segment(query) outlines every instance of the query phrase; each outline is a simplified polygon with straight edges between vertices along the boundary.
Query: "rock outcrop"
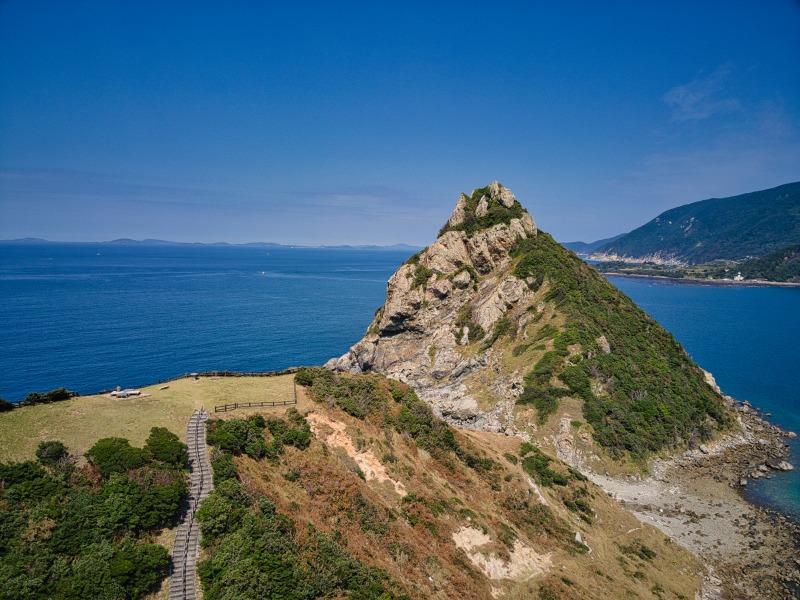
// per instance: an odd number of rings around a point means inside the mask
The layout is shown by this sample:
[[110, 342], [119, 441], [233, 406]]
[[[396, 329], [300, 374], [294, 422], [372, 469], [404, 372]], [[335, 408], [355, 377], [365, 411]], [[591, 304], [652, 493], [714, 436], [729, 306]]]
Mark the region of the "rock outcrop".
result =
[[432, 245], [409, 259], [390, 277], [385, 304], [377, 313], [364, 338], [342, 357], [329, 361], [328, 368], [352, 372], [375, 371], [410, 384], [438, 415], [455, 425], [534, 438], [555, 446], [558, 456], [575, 464], [597, 459], [592, 447], [596, 441], [617, 458], [628, 453], [639, 456], [684, 444], [695, 445], [732, 422], [732, 415], [719, 392], [668, 333], [597, 272], [538, 228], [510, 190], [497, 182], [458, 197], [454, 211]]
[[[389, 280], [386, 301], [376, 316], [365, 337], [340, 358], [330, 360], [326, 366], [337, 370], [355, 372], [376, 371], [410, 384], [444, 418], [461, 425], [497, 431], [510, 427], [509, 415], [515, 399], [522, 390], [520, 372], [502, 378], [491, 347], [468, 348], [478, 337], [489, 336], [498, 323], [510, 312], [524, 312], [533, 296], [526, 282], [517, 278], [510, 272], [511, 250], [517, 241], [537, 234], [536, 224], [507, 187], [495, 182], [469, 196], [461, 194], [449, 219], [436, 241], [399, 268]], [[482, 408], [468, 380], [480, 371], [489, 371], [499, 375], [493, 386], [498, 401]]]

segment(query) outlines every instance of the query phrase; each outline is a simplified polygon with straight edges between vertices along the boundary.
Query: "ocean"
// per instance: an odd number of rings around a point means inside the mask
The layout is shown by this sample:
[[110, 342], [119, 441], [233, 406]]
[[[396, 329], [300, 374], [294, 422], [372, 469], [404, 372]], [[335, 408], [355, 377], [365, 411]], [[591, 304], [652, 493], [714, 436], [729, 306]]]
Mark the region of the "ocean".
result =
[[[79, 244], [0, 245], [0, 397], [17, 402], [28, 393], [64, 386], [84, 394], [115, 387], [135, 387], [194, 371], [219, 370], [260, 371], [320, 363], [347, 350], [362, 335], [384, 298], [388, 276], [408, 257], [408, 252], [368, 249], [313, 249], [195, 246], [138, 246]], [[795, 384], [798, 365], [795, 345], [800, 338], [800, 289], [678, 284], [641, 279], [612, 278], [612, 282], [675, 335], [699, 364], [714, 374], [723, 391], [770, 413], [773, 421], [800, 434], [800, 395]], [[800, 518], [800, 463], [796, 472], [750, 483], [746, 492], [753, 499]], [[794, 443], [794, 462], [800, 461], [800, 444]]]

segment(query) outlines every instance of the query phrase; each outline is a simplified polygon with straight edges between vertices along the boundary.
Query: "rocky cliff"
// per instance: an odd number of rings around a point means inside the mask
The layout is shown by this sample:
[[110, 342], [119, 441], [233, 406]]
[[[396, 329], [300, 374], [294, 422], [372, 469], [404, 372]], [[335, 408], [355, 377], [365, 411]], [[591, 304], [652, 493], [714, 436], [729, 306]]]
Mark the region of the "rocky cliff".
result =
[[598, 442], [615, 455], [628, 453], [640, 456], [663, 447], [697, 442], [728, 423], [721, 397], [704, 383], [703, 375], [672, 337], [592, 269], [540, 230], [510, 190], [496, 182], [459, 197], [453, 212], [434, 243], [404, 263], [389, 279], [385, 304], [379, 309], [364, 338], [340, 358], [330, 360], [326, 367], [347, 372], [378, 372], [408, 383], [445, 419], [460, 426], [524, 435], [549, 426], [556, 434], [563, 429], [577, 440]]

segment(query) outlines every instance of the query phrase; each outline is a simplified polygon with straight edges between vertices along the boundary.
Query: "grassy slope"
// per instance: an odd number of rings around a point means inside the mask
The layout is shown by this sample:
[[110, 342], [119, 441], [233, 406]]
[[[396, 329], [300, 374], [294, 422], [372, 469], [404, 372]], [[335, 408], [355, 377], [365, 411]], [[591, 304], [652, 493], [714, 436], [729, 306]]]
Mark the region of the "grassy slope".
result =
[[[529, 474], [503, 456], [519, 453], [519, 440], [495, 434], [453, 432], [455, 441], [469, 452], [459, 458], [449, 450], [440, 455], [436, 445], [449, 436], [416, 437], [420, 432], [400, 434], [389, 425], [401, 406], [386, 392], [394, 384], [379, 383], [377, 399], [364, 418], [357, 418], [328, 402], [312, 402], [298, 386], [300, 412], [312, 410], [346, 426], [346, 434], [361, 451], [372, 451], [392, 476], [414, 494], [404, 501], [385, 483], [360, 478], [351, 455], [315, 437], [306, 451], [288, 447], [276, 462], [236, 457], [241, 479], [254, 497], [266, 496], [276, 503], [279, 511], [295, 520], [301, 539], [308, 523], [325, 532], [340, 531], [348, 552], [370, 566], [383, 569], [413, 597], [443, 597], [488, 598], [491, 588], [505, 588], [510, 598], [533, 596], [546, 587], [564, 598], [601, 598], [624, 591], [632, 597], [656, 597], [652, 589], [663, 589], [692, 598], [697, 582], [697, 561], [658, 532], [641, 524], [594, 486], [572, 477], [563, 465], [552, 463], [551, 468], [568, 478], [568, 485], [542, 489], [552, 508], [545, 512], [535, 507], [527, 481]], [[181, 434], [193, 408], [225, 402], [286, 398], [291, 394], [291, 376], [271, 378], [180, 379], [169, 383], [169, 389], [145, 388], [150, 397], [123, 400], [87, 397], [0, 414], [1, 460], [29, 458], [39, 440], [54, 438], [64, 440], [77, 455], [100, 436], [123, 435], [139, 446], [152, 426], [164, 425]], [[488, 580], [451, 539], [451, 533], [469, 525], [484, 530], [493, 540], [479, 552], [507, 558], [515, 535], [526, 541], [537, 553], [551, 553], [554, 565], [546, 575], [525, 581]], [[582, 521], [565, 503], [582, 487], [589, 489], [593, 523]], [[284, 415], [284, 408], [239, 410], [219, 416], [234, 418], [249, 414]], [[630, 547], [640, 542], [657, 552], [652, 561], [631, 554]], [[581, 553], [572, 538], [578, 529], [592, 548], [592, 554]], [[490, 469], [477, 470], [466, 463], [470, 456], [492, 461]], [[433, 443], [428, 452], [418, 445], [421, 438]], [[157, 597], [166, 597], [166, 582]], [[163, 542], [169, 547], [171, 536], [165, 534]]]
[[717, 259], [740, 259], [752, 256], [761, 256], [786, 246], [800, 243], [800, 182], [728, 198], [703, 200], [666, 211], [651, 221], [616, 240], [601, 247], [598, 251], [634, 257], [640, 257], [659, 252], [665, 255], [673, 255], [692, 263], [702, 263]]
[[74, 454], [82, 454], [99, 438], [117, 436], [129, 439], [133, 445], [142, 446], [152, 426], [166, 427], [184, 438], [187, 421], [193, 410], [203, 407], [212, 411], [215, 404], [269, 400], [284, 400], [292, 398], [292, 375], [273, 377], [202, 378], [196, 381], [186, 378], [143, 388], [144, 396], [118, 400], [107, 396], [85, 396], [51, 404], [22, 407], [0, 415], [0, 461], [32, 459], [38, 442], [48, 439], [58, 439], [64, 442]]
[[[353, 557], [386, 573], [398, 586], [397, 590], [414, 598], [489, 598], [493, 589], [505, 592], [505, 598], [522, 598], [695, 597], [698, 565], [692, 557], [656, 530], [637, 521], [597, 487], [572, 475], [564, 465], [552, 461], [548, 469], [562, 476], [565, 484], [541, 488], [550, 507], [542, 507], [527, 482], [531, 476], [522, 467], [520, 440], [486, 432], [459, 432], [437, 424], [432, 431], [423, 426], [431, 416], [429, 410], [411, 408], [414, 418], [403, 412], [405, 387], [374, 375], [343, 376], [309, 388], [312, 411], [330, 423], [341, 424], [359, 454], [375, 456], [393, 479], [403, 484], [409, 494], [402, 499], [389, 483], [359, 476], [354, 457], [329, 437], [333, 431], [325, 426], [304, 451], [287, 446], [277, 460], [235, 457], [239, 477], [254, 500], [264, 496], [276, 505], [278, 513], [293, 519], [296, 542], [304, 547], [309, 523], [318, 531], [333, 532]], [[477, 554], [508, 560], [516, 538], [541, 555], [549, 555], [553, 563], [545, 574], [489, 580], [464, 551], [457, 548], [451, 535], [465, 527], [476, 528], [492, 538]], [[452, 443], [444, 431], [451, 431], [456, 445], [492, 466], [473, 468], [452, 451]], [[582, 497], [592, 507], [588, 522], [566, 504]], [[642, 558], [631, 551], [642, 544], [656, 553], [653, 559]], [[591, 552], [574, 542], [575, 531], [580, 531]], [[207, 555], [214, 556], [217, 551], [212, 546]]]

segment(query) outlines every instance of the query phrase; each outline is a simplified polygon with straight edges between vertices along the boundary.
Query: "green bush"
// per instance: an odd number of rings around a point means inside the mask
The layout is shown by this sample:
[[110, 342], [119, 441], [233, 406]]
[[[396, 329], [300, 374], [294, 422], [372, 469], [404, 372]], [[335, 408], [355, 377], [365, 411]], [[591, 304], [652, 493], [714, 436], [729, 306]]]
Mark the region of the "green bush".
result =
[[207, 429], [207, 442], [225, 451], [235, 455], [246, 454], [252, 458], [257, 459], [264, 457], [268, 451], [263, 435], [263, 416], [261, 421], [254, 419], [213, 420], [208, 422]]
[[429, 405], [419, 399], [414, 391], [409, 389], [401, 401], [402, 405], [398, 414], [393, 422], [396, 430], [401, 433], [406, 433], [412, 437], [419, 446], [431, 452], [442, 451], [456, 451], [459, 447], [452, 430], [449, 426], [434, 415]]
[[418, 263], [413, 274], [412, 283], [412, 288], [423, 287], [427, 285], [427, 283], [433, 275], [434, 273], [432, 270]]
[[39, 443], [36, 452], [36, 456], [40, 463], [47, 466], [53, 466], [68, 455], [66, 448], [62, 442], [58, 441], [43, 441]]
[[152, 457], [161, 462], [181, 468], [188, 468], [188, 450], [187, 445], [181, 442], [177, 435], [162, 427], [153, 427], [151, 431], [144, 448]]
[[143, 466], [148, 460], [148, 454], [142, 449], [132, 447], [127, 439], [115, 437], [100, 439], [87, 451], [86, 455], [90, 462], [99, 469], [103, 477], [108, 477], [113, 473], [125, 472]]
[[62, 401], [80, 395], [76, 392], [73, 392], [62, 387], [46, 392], [33, 392], [27, 395], [25, 399], [19, 405], [24, 406]]
[[196, 514], [202, 533], [202, 542], [205, 547], [213, 544], [215, 540], [236, 529], [244, 517], [248, 504], [247, 496], [239, 481], [228, 479], [219, 484], [202, 503]]
[[532, 453], [524, 458], [522, 462], [522, 468], [540, 484], [547, 487], [554, 485], [564, 486], [568, 483], [568, 479], [563, 475], [552, 470], [549, 466], [551, 459], [544, 454], [537, 448], [533, 448]]
[[13, 410], [16, 406], [15, 404], [7, 401], [1, 398], [0, 399], [0, 412], [7, 412]]
[[300, 385], [305, 386], [309, 386], [313, 384], [314, 378], [314, 373], [313, 369], [309, 368], [302, 368], [295, 373], [294, 378], [295, 382]]
[[229, 453], [222, 451], [216, 451], [212, 456], [211, 463], [213, 474], [213, 481], [215, 485], [219, 485], [223, 481], [230, 479], [237, 479], [238, 475], [237, 470], [233, 461], [232, 457]]

